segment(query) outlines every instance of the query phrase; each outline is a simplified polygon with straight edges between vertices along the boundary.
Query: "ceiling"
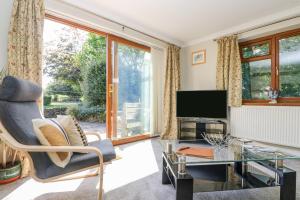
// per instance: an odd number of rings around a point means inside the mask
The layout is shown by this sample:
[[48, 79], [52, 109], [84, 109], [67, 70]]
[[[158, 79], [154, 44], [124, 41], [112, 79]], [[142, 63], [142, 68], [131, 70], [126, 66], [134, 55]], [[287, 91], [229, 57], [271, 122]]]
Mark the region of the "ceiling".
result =
[[95, 13], [146, 33], [172, 42], [181, 46], [191, 44], [209, 37], [217, 37], [223, 34], [263, 24], [269, 23], [275, 20], [286, 18], [300, 14], [300, 0], [83, 0], [62, 0], [64, 1]]

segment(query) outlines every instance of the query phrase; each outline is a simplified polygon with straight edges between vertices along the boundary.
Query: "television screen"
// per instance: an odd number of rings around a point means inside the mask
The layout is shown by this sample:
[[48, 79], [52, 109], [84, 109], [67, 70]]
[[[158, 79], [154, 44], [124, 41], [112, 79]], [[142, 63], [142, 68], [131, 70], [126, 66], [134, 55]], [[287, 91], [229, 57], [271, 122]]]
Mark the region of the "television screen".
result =
[[209, 91], [177, 91], [177, 117], [187, 117], [208, 118], [227, 118], [227, 91], [223, 90], [213, 90]]

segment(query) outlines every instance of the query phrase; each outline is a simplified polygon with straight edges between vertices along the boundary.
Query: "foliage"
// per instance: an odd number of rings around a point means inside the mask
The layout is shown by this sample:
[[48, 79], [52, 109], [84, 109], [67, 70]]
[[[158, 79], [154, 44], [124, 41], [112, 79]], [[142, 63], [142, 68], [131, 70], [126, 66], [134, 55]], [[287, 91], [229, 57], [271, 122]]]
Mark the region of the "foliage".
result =
[[55, 45], [51, 43], [46, 45], [44, 57], [46, 67], [44, 69], [44, 73], [48, 76], [53, 78], [55, 82], [59, 82], [60, 85], [68, 85], [68, 86], [72, 85], [73, 90], [81, 91], [80, 86], [80, 81], [82, 80], [80, 72], [80, 68], [74, 64], [75, 62], [74, 57], [81, 47], [80, 43], [82, 35], [78, 29], [64, 27], [58, 35], [58, 41]]
[[44, 110], [44, 117], [47, 118], [56, 118], [58, 114], [59, 115], [65, 115], [68, 108], [69, 107], [54, 107], [48, 106], [50, 107], [45, 107]]
[[75, 56], [76, 65], [80, 67], [81, 71], [81, 76], [83, 80], [82, 83], [83, 98], [85, 103], [90, 106], [101, 106], [101, 107], [105, 106], [106, 100], [106, 42], [104, 37], [97, 35], [93, 33], [89, 33], [86, 41], [83, 46], [81, 51]]
[[83, 87], [84, 101], [90, 106], [105, 106], [106, 98], [106, 79], [105, 66], [104, 62], [99, 64], [95, 63], [87, 68], [84, 75]]
[[44, 106], [47, 106], [51, 104], [51, 98], [53, 97], [44, 95], [43, 100], [44, 102]]
[[[52, 78], [53, 82], [46, 88], [46, 94], [52, 96], [52, 104], [56, 101], [62, 101], [62, 96], [65, 101], [72, 101], [76, 95], [77, 100], [82, 100], [82, 105], [68, 109], [68, 112], [72, 113], [79, 119], [97, 119], [105, 121], [106, 88], [106, 41], [104, 37], [91, 33], [85, 33], [84, 38], [78, 29], [68, 28], [64, 28], [59, 34], [57, 44], [48, 44], [45, 53], [45, 62], [46, 66], [44, 72], [47, 76]], [[118, 103], [119, 109], [122, 109], [123, 102], [140, 102], [143, 95], [142, 92], [143, 83], [147, 78], [144, 73], [140, 73], [144, 70], [145, 64], [145, 52], [138, 49], [115, 43], [115, 47], [118, 51], [118, 81]], [[67, 96], [72, 97], [67, 99]]]
[[[13, 149], [7, 145], [6, 146], [5, 142], [0, 139], [0, 148], [1, 152], [0, 159], [0, 169], [4, 169], [17, 165], [19, 163], [18, 161], [20, 154], [19, 152]], [[6, 153], [4, 151], [5, 149]]]
[[[300, 35], [296, 36], [292, 36], [287, 38], [283, 38], [279, 40], [279, 60], [279, 75], [280, 97], [300, 97], [300, 61], [299, 57], [300, 47]], [[267, 60], [260, 61], [255, 61], [248, 63], [242, 63], [243, 87], [243, 99], [262, 98], [262, 99], [267, 98], [263, 93], [263, 91], [266, 86], [270, 86], [271, 82], [271, 63]], [[270, 51], [268, 43], [246, 47], [242, 49], [244, 58], [257, 57], [255, 56], [267, 55]]]
[[[145, 52], [135, 48], [130, 47], [123, 45], [119, 45], [118, 48], [119, 58], [118, 56], [119, 65], [118, 74], [119, 78], [118, 91], [119, 91], [118, 96], [118, 100], [119, 104], [118, 105], [119, 109], [121, 109], [124, 102], [134, 103], [141, 101], [142, 91], [143, 84], [142, 84], [145, 73], [141, 73], [145, 64]], [[130, 91], [130, 93], [127, 92]]]
[[[86, 119], [93, 120], [103, 118], [103, 111], [99, 112], [99, 108], [105, 106], [106, 94], [106, 41], [104, 37], [91, 33], [87, 34], [81, 46], [78, 42], [78, 30], [71, 28], [65, 28], [59, 35], [59, 41], [56, 45], [46, 48], [45, 62], [46, 66], [44, 72], [48, 76], [52, 78], [53, 82], [49, 84], [46, 90], [46, 95], [52, 95], [54, 100], [58, 102], [78, 101], [83, 99], [85, 106], [80, 106], [77, 113], [79, 119]], [[54, 108], [47, 108], [51, 114]], [[67, 109], [69, 106], [63, 108]], [[105, 116], [103, 120], [105, 121]]]
[[105, 108], [101, 108], [100, 106], [96, 106], [88, 107], [84, 105], [78, 105], [80, 106], [69, 107], [67, 111], [67, 114], [74, 116], [77, 120], [102, 122], [101, 123], [105, 122], [106, 118]]
[[244, 47], [242, 50], [243, 52], [243, 58], [249, 58], [259, 56], [268, 55], [270, 50], [269, 49], [269, 43], [265, 43], [263, 44], [259, 44], [257, 45]]
[[81, 90], [78, 90], [78, 88], [71, 84], [65, 81], [56, 81], [54, 82], [49, 84], [46, 89], [46, 94], [49, 95], [66, 95], [75, 97], [79, 97], [79, 99], [82, 95], [82, 94]]

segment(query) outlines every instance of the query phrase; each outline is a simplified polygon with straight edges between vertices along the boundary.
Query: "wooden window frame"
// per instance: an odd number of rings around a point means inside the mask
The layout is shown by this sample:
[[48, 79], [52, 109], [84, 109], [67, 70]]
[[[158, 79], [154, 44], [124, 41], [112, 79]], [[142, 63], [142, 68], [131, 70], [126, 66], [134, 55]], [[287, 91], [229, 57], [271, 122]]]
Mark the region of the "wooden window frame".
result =
[[[250, 62], [263, 60], [270, 59], [271, 61], [271, 87], [277, 90], [279, 90], [280, 85], [279, 84], [280, 75], [279, 74], [279, 40], [285, 38], [293, 36], [300, 35], [300, 28], [275, 34], [239, 43], [240, 51], [241, 63]], [[274, 106], [300, 106], [300, 97], [279, 97], [277, 100], [278, 104], [269, 104], [270, 100], [256, 99], [247, 100], [245, 99], [242, 100], [243, 105], [251, 105]], [[265, 43], [269, 43], [269, 54], [267, 55], [251, 57], [252, 58], [243, 58], [243, 54], [242, 49], [245, 47], [252, 46], [260, 44], [264, 44]]]
[[[107, 90], [108, 90], [112, 81], [112, 76], [111, 78], [112, 70], [112, 56], [110, 52], [112, 51], [112, 42], [116, 41], [116, 42], [135, 48], [140, 49], [147, 52], [151, 52], [151, 48], [145, 45], [126, 39], [94, 28], [75, 22], [71, 20], [60, 17], [47, 13], [45, 15], [45, 19], [60, 23], [69, 26], [100, 35], [106, 38], [106, 47], [107, 51], [106, 56], [106, 86]], [[143, 133], [136, 136], [114, 140], [113, 143], [115, 145], [119, 145], [147, 139], [152, 138], [158, 136], [153, 136], [149, 133]], [[112, 125], [111, 115], [107, 114], [106, 117], [106, 132], [107, 138], [112, 139], [112, 134], [111, 123]], [[106, 92], [106, 110], [111, 111], [113, 105], [112, 104], [110, 92]]]

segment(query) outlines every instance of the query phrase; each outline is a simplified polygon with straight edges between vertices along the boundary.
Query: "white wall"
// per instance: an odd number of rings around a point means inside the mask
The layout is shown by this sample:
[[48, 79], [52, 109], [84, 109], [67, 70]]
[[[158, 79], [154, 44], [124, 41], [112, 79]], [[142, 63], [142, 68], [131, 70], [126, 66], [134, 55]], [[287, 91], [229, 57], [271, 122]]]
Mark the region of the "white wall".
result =
[[8, 30], [10, 21], [10, 17], [12, 8], [13, 1], [11, 0], [4, 0], [6, 1], [1, 1], [0, 23], [0, 71], [7, 63], [7, 50], [8, 34]]
[[[206, 41], [196, 45], [188, 47], [182, 48], [181, 53], [181, 59], [182, 81], [182, 90], [212, 89], [216, 88], [216, 60], [217, 44], [212, 41]], [[206, 49], [206, 63], [198, 65], [192, 65], [192, 52], [202, 49]]]
[[[198, 44], [182, 48], [181, 62], [182, 74], [182, 90], [195, 90], [216, 89], [216, 73], [217, 51], [217, 43], [209, 39], [209, 41], [205, 41]], [[256, 139], [260, 141], [274, 143], [282, 145], [289, 145], [287, 140], [282, 140], [279, 133], [272, 133], [272, 128], [268, 129], [261, 124], [257, 124], [255, 120], [245, 122], [243, 119], [249, 118], [249, 112], [258, 109], [254, 106], [244, 106], [240, 108], [231, 108], [231, 116], [239, 116], [237, 117], [231, 118], [231, 123], [232, 131], [234, 131], [234, 135], [251, 139]], [[270, 108], [268, 107], [260, 107], [260, 111], [267, 115], [269, 120], [268, 123], [268, 127], [278, 127], [275, 123], [277, 118], [284, 114], [286, 116], [281, 120], [281, 127], [288, 127], [285, 132], [281, 132], [285, 137], [296, 138], [299, 142], [300, 134], [297, 124], [290, 123], [289, 119], [296, 116], [300, 118], [300, 109], [292, 109], [292, 107], [287, 108], [285, 107], [277, 106], [271, 109], [273, 113], [269, 112]], [[288, 30], [294, 29], [300, 27], [300, 18], [290, 20], [252, 31], [239, 35], [241, 41], [252, 39]], [[207, 63], [193, 66], [191, 62], [192, 58], [192, 52], [201, 49], [206, 49], [207, 55]], [[257, 127], [255, 129], [245, 130], [245, 127]], [[257, 137], [258, 132], [260, 134], [266, 134], [266, 136]], [[240, 125], [242, 123], [248, 123], [247, 126]], [[294, 143], [290, 142], [290, 146], [296, 146]], [[275, 136], [273, 137], [266, 137], [271, 135]], [[288, 110], [293, 110], [293, 112]], [[284, 109], [284, 113], [282, 111]]]
[[[216, 89], [216, 73], [217, 51], [217, 46], [216, 42], [212, 40], [208, 40], [191, 46], [187, 46], [182, 48], [181, 62], [182, 78], [182, 88], [186, 90], [201, 89]], [[239, 35], [240, 41], [248, 40], [276, 33], [293, 29], [300, 27], [300, 17], [295, 19], [283, 22], [266, 27], [262, 28]], [[202, 49], [206, 49], [206, 60], [207, 60], [206, 64], [192, 65], [192, 52]]]

